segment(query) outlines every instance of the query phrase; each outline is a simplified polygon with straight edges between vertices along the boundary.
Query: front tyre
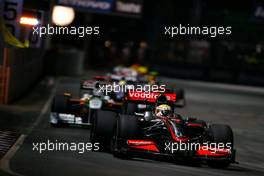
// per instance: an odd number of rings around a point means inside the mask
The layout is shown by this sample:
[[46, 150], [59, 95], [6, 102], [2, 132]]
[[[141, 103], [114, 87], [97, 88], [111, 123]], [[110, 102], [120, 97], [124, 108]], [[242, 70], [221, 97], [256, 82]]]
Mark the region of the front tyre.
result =
[[[211, 138], [211, 142], [213, 142], [217, 144], [222, 143], [226, 146], [230, 146], [231, 150], [233, 149], [234, 141], [233, 132], [230, 126], [221, 124], [213, 124], [209, 126], [209, 134]], [[207, 161], [208, 166], [216, 168], [225, 168], [229, 166], [231, 162], [229, 159], [225, 159], [227, 160], [211, 160]]]
[[59, 121], [58, 117], [58, 113], [52, 112], [50, 112], [50, 123], [51, 127], [57, 127], [55, 128], [61, 127], [61, 123]]
[[108, 148], [109, 148], [111, 140], [114, 127], [116, 120], [116, 113], [111, 111], [107, 111], [99, 110], [94, 114], [94, 116], [90, 133], [90, 141], [93, 143], [99, 143], [99, 146], [100, 150], [104, 150]]
[[51, 104], [50, 121], [50, 125], [53, 127], [61, 127], [62, 125], [59, 120], [58, 115], [60, 113], [67, 113], [68, 105], [68, 97], [63, 96], [65, 95], [60, 94], [56, 94], [54, 98], [53, 99], [52, 106]]
[[113, 136], [111, 142], [111, 150], [114, 156], [123, 159], [129, 159], [133, 157], [127, 152], [127, 140], [130, 139], [139, 139], [140, 134], [139, 133], [139, 123], [138, 119], [135, 116], [131, 115], [127, 115], [123, 114], [118, 117], [114, 130]]

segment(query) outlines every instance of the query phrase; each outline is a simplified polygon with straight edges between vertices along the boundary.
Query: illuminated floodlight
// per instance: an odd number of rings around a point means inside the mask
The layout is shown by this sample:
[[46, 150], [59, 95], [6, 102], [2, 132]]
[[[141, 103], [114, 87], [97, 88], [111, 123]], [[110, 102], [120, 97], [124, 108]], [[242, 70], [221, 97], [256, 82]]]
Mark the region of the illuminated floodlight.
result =
[[38, 19], [32, 17], [28, 17], [22, 16], [20, 19], [20, 24], [24, 25], [35, 26], [39, 24], [39, 23]]
[[72, 23], [75, 17], [75, 13], [73, 8], [69, 7], [61, 6], [54, 6], [52, 14], [52, 19], [53, 23], [59, 26], [66, 26]]

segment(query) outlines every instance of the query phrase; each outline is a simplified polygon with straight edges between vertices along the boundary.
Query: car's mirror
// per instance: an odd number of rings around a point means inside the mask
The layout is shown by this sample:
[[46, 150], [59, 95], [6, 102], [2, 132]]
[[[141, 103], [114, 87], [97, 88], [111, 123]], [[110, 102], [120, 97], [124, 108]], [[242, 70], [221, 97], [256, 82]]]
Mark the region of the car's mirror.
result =
[[144, 119], [147, 121], [151, 120], [153, 117], [153, 115], [151, 111], [146, 111], [144, 114]]

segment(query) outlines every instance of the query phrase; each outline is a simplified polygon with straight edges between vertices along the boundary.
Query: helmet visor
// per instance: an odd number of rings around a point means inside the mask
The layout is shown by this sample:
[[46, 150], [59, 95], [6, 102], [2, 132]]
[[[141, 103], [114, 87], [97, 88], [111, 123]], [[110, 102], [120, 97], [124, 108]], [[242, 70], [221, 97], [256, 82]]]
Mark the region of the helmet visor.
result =
[[169, 110], [161, 110], [161, 114], [164, 116], [166, 116], [170, 115], [171, 111]]

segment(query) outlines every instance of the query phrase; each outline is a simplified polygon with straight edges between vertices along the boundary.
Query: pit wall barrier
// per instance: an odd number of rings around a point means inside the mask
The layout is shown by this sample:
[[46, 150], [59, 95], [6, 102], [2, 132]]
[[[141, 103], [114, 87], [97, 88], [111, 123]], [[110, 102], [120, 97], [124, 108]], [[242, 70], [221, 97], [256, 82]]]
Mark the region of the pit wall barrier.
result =
[[0, 89], [0, 104], [7, 104], [21, 97], [26, 93], [37, 83], [39, 79], [43, 74], [43, 57], [44, 51], [37, 49], [27, 49], [7, 48], [3, 48], [2, 62], [0, 66], [0, 80], [1, 84]]

